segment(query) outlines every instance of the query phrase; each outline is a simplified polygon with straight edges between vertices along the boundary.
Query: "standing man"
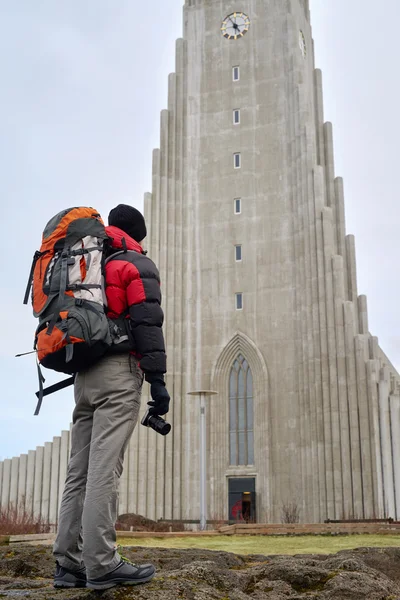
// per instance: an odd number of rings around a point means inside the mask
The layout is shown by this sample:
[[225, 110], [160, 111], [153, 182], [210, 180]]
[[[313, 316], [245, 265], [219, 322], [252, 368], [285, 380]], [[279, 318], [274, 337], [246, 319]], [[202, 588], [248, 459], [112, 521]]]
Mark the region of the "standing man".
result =
[[146, 226], [142, 214], [131, 206], [120, 204], [110, 212], [106, 230], [109, 237], [105, 275], [105, 287], [108, 315], [119, 332], [119, 336], [111, 351], [90, 368], [77, 374], [75, 381], [75, 406], [71, 439], [71, 454], [60, 512], [57, 538], [54, 547], [54, 553], [57, 563], [54, 581], [55, 587], [86, 587], [101, 590], [118, 585], [132, 585], [151, 581], [156, 570], [152, 564], [136, 565], [121, 557], [117, 552], [115, 524], [117, 517], [118, 481], [122, 473], [124, 453], [138, 419], [143, 379], [149, 382], [152, 400], [149, 404], [149, 413], [159, 416], [168, 413], [170, 398], [163, 381], [166, 370], [165, 344], [162, 331], [163, 317], [159, 273], [153, 262], [145, 255], [141, 243], [146, 236]]

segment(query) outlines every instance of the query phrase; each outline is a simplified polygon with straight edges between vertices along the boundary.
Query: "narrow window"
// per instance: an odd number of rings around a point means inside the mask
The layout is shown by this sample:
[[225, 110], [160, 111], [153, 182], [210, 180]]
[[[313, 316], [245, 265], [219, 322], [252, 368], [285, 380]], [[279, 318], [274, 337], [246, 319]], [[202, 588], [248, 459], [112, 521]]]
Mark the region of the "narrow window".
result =
[[248, 363], [244, 356], [239, 354], [232, 366], [229, 379], [229, 407], [230, 465], [254, 465], [254, 441], [253, 394], [253, 382], [252, 373]]
[[238, 310], [242, 310], [243, 308], [243, 294], [241, 293], [236, 293], [235, 298], [236, 296], [236, 309]]
[[242, 260], [242, 246], [240, 245], [236, 245], [235, 248], [235, 260], [238, 262]]
[[234, 156], [234, 168], [237, 169], [241, 168], [241, 154], [239, 153], [235, 153]]
[[234, 109], [233, 114], [233, 122], [235, 125], [240, 124], [240, 109]]
[[235, 198], [234, 201], [234, 213], [237, 214], [241, 214], [241, 198]]
[[240, 77], [240, 70], [239, 66], [234, 66], [233, 69], [233, 81], [239, 81]]

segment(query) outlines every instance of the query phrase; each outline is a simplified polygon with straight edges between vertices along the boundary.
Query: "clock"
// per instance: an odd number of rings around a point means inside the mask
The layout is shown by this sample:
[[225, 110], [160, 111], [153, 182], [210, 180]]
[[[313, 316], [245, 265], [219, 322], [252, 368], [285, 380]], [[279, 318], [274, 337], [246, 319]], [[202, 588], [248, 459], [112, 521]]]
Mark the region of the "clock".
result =
[[249, 29], [250, 23], [250, 19], [245, 13], [241, 12], [235, 12], [226, 17], [226, 18], [222, 23], [221, 28], [221, 32], [224, 37], [231, 40], [235, 40], [240, 38], [244, 36]]

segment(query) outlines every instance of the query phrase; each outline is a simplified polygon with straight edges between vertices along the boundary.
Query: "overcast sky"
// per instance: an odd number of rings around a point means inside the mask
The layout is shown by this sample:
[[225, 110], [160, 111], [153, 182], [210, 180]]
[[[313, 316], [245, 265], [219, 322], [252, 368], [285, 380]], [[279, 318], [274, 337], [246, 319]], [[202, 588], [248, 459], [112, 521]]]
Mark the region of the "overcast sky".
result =
[[[0, 459], [18, 455], [44, 443], [68, 427], [73, 406], [71, 389], [45, 399], [40, 417], [33, 417], [37, 379], [34, 357], [14, 358], [15, 353], [31, 350], [35, 322], [29, 308], [21, 305], [33, 251], [37, 248], [45, 221], [59, 210], [72, 205], [94, 205], [105, 217], [114, 203], [129, 202], [142, 209], [143, 193], [151, 188], [151, 150], [159, 144], [159, 113], [167, 104], [167, 74], [174, 70], [175, 39], [182, 35], [181, 0], [154, 0], [142, 4], [134, 0], [72, 0], [55, 2], [51, 0], [0, 0], [0, 190], [2, 207], [0, 325], [1, 338]], [[368, 294], [370, 329], [394, 364], [400, 369], [400, 335], [398, 258], [400, 247], [398, 187], [400, 125], [398, 116], [400, 103], [398, 29], [400, 10], [398, 0], [382, 0], [378, 7], [374, 0], [311, 0], [317, 66], [323, 69], [325, 118], [333, 122], [337, 174], [345, 179], [347, 232], [356, 234], [359, 292]], [[46, 384], [60, 379], [49, 374]]]

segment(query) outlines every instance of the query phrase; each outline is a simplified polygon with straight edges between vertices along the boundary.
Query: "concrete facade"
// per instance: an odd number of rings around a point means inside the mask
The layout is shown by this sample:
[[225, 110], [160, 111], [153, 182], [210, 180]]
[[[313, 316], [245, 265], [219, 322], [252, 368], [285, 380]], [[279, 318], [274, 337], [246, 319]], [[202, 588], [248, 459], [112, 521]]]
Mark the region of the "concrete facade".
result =
[[[138, 425], [127, 451], [120, 492], [120, 513], [135, 512], [157, 519], [199, 519], [199, 406], [187, 392], [203, 389], [218, 391], [208, 402], [208, 518], [228, 519], [229, 485], [235, 479], [255, 479], [256, 519], [260, 522], [280, 522], [283, 506], [295, 502], [302, 522], [319, 522], [325, 519], [391, 517], [400, 519], [400, 461], [399, 450], [400, 408], [399, 375], [369, 331], [366, 297], [358, 294], [354, 237], [345, 233], [343, 180], [335, 175], [332, 124], [324, 122], [321, 72], [315, 68], [308, 1], [298, 0], [187, 0], [184, 9], [184, 35], [176, 45], [176, 72], [169, 76], [168, 109], [162, 112], [160, 148], [153, 153], [153, 190], [145, 196], [149, 256], [160, 266], [168, 360], [167, 384], [173, 400], [168, 418], [174, 429], [166, 439]], [[36, 514], [54, 521], [62, 490], [69, 434], [65, 432], [28, 457], [25, 490], [33, 490], [33, 500], [26, 499]], [[253, 376], [254, 464], [231, 465], [229, 447], [230, 421], [229, 402], [231, 369], [239, 355], [245, 358]], [[8, 507], [18, 494], [17, 472], [25, 473], [25, 458], [2, 462], [1, 507]], [[250, 31], [235, 41], [221, 36], [221, 22], [238, 9], [250, 17]], [[236, 293], [243, 293], [243, 309], [235, 308]], [[233, 67], [240, 67], [239, 79], [234, 82]], [[234, 124], [234, 110], [240, 110], [240, 123]], [[235, 168], [234, 155], [240, 153], [240, 168]], [[240, 197], [241, 210], [235, 214], [234, 203]], [[241, 245], [241, 260], [236, 260], [236, 246]]]

